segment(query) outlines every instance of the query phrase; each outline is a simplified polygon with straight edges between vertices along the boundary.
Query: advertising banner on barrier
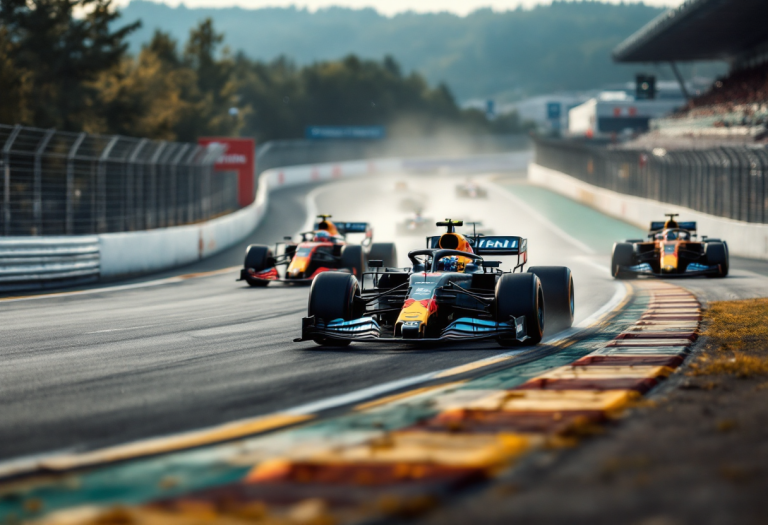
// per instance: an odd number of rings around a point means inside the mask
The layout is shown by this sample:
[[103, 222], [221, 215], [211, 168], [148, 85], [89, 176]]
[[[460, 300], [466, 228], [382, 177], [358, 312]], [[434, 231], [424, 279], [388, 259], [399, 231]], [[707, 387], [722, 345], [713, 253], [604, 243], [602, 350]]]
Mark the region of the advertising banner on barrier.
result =
[[382, 126], [307, 126], [305, 132], [305, 137], [310, 140], [346, 139], [379, 140], [386, 138], [386, 129]]
[[199, 144], [203, 146], [214, 143], [223, 144], [226, 148], [225, 152], [215, 165], [215, 170], [220, 172], [227, 171], [238, 172], [238, 202], [240, 206], [244, 207], [254, 202], [255, 194], [255, 141], [251, 139], [219, 137], [204, 137], [199, 139]]

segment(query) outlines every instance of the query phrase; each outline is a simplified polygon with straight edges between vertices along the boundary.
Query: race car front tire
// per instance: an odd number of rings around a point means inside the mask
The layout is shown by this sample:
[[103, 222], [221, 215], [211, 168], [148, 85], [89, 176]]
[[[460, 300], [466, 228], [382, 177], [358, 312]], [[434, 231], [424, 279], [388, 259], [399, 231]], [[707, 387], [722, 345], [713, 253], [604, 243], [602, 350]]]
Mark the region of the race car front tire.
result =
[[545, 301], [543, 289], [539, 278], [533, 273], [503, 274], [498, 280], [495, 291], [496, 322], [509, 322], [512, 317], [518, 318], [524, 315], [527, 339], [521, 343], [511, 335], [501, 337], [497, 340], [501, 346], [507, 347], [521, 345], [534, 345], [539, 343], [542, 339], [544, 331], [545, 317], [544, 313]]
[[383, 268], [394, 267], [397, 265], [397, 254], [396, 245], [393, 243], [374, 243], [371, 247], [370, 251], [368, 255], [368, 260], [379, 260], [383, 261]]
[[708, 275], [708, 277], [719, 278], [723, 278], [727, 276], [729, 272], [729, 256], [726, 243], [721, 242], [707, 242], [706, 247], [707, 264], [711, 266], [717, 265], [719, 268], [718, 274], [714, 275]]
[[365, 259], [363, 249], [363, 247], [359, 245], [348, 245], [343, 247], [341, 255], [342, 261], [342, 267], [350, 270], [352, 274], [360, 278], [365, 269]]
[[623, 266], [634, 266], [634, 248], [633, 244], [627, 243], [615, 243], [613, 249], [611, 267], [611, 273], [615, 279], [630, 279], [634, 277], [632, 273], [623, 271], [619, 268]]
[[[308, 315], [327, 323], [339, 319], [352, 320], [359, 316], [355, 304], [355, 297], [360, 297], [360, 288], [356, 276], [339, 272], [323, 272], [315, 277], [310, 288], [308, 307]], [[314, 337], [313, 341], [322, 346], [346, 346], [351, 343], [347, 340], [339, 340], [327, 337]]]
[[574, 285], [571, 271], [568, 267], [552, 266], [532, 266], [527, 271], [536, 275], [540, 279], [544, 294], [545, 310], [545, 320], [548, 336], [571, 327], [574, 319]]
[[[272, 251], [268, 246], [260, 245], [249, 245], [247, 248], [244, 263], [245, 270], [252, 269], [258, 272], [265, 270], [274, 265], [274, 259]], [[246, 278], [247, 283], [253, 287], [263, 287], [268, 285], [270, 281], [264, 280], [254, 280]]]

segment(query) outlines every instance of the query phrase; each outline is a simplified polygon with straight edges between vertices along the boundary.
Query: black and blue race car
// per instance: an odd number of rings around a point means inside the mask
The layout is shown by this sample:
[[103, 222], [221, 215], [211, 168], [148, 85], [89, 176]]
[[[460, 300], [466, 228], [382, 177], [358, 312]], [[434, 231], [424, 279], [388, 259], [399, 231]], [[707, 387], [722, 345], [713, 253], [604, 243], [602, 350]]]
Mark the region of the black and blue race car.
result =
[[[308, 314], [302, 321], [301, 341], [311, 340], [321, 345], [342, 346], [355, 341], [422, 343], [441, 341], [495, 340], [502, 346], [537, 344], [542, 340], [545, 329], [550, 333], [570, 327], [573, 323], [574, 307], [573, 279], [569, 268], [556, 266], [524, 268], [527, 262], [527, 239], [515, 236], [466, 236], [455, 231], [463, 222], [447, 219], [436, 226], [448, 228], [444, 234], [427, 238], [427, 248], [408, 253], [412, 266], [407, 268], [387, 268], [381, 261], [369, 260], [371, 270], [358, 277], [336, 272], [327, 272], [316, 276], [310, 291]], [[517, 260], [511, 271], [502, 271], [500, 261], [485, 258], [511, 255]]]

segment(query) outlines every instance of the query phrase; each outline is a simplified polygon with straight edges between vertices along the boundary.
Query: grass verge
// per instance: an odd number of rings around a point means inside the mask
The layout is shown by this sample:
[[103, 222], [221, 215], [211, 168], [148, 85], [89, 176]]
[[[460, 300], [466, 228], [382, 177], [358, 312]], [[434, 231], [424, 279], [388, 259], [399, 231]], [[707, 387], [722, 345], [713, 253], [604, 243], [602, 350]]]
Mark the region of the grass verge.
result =
[[690, 366], [690, 374], [696, 376], [727, 375], [745, 378], [768, 375], [768, 299], [751, 299], [747, 300], [716, 302], [712, 303], [705, 313], [706, 328], [702, 334], [707, 337], [706, 346], [694, 363]]

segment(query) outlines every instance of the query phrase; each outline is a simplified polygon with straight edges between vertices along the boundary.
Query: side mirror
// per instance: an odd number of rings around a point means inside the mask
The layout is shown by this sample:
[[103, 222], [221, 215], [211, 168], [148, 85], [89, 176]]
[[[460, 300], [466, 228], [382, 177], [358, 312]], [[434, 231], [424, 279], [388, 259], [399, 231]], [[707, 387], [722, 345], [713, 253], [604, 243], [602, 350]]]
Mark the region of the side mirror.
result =
[[292, 236], [285, 236], [284, 235], [283, 240], [288, 241], [292, 241]]
[[501, 263], [500, 261], [484, 261], [486, 260], [482, 261], [482, 266], [485, 268], [496, 268], [500, 267]]
[[383, 260], [371, 260], [369, 261], [368, 262], [368, 266], [371, 268], [379, 268], [383, 267]]

